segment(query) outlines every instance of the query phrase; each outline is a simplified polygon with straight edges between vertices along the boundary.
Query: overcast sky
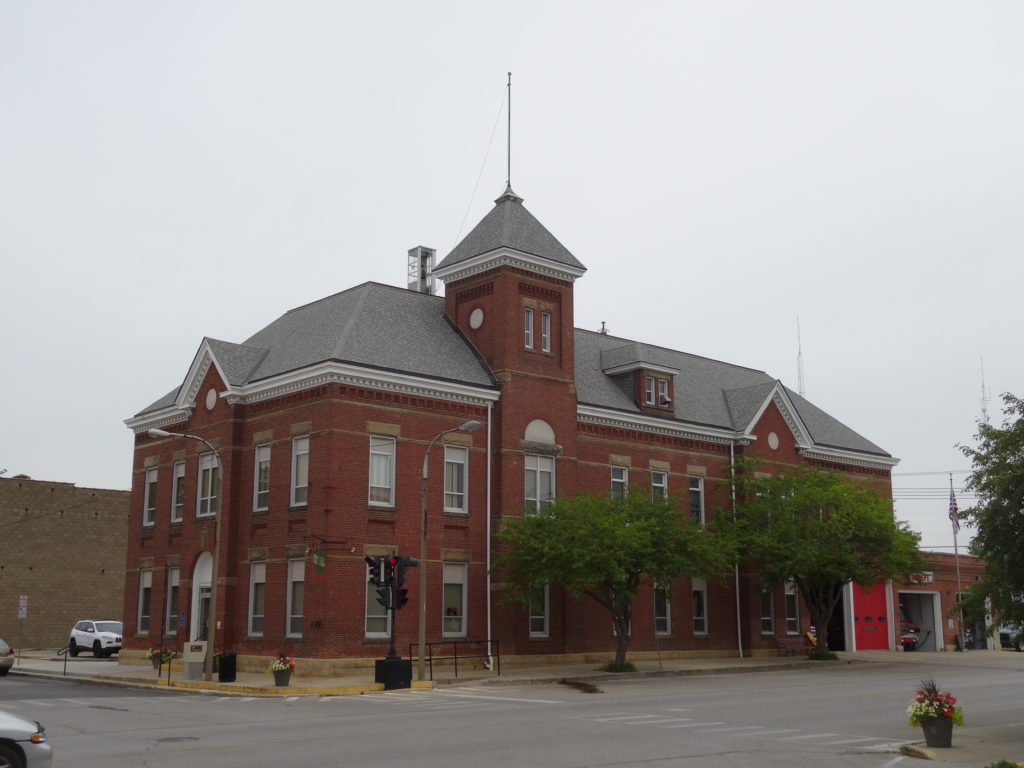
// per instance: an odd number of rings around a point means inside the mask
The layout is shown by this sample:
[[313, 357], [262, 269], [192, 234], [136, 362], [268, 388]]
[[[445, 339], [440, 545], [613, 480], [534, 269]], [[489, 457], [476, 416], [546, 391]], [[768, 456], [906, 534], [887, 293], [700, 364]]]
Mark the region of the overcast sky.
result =
[[489, 210], [506, 181], [505, 83], [512, 74], [512, 185], [528, 207], [590, 270], [576, 284], [575, 325], [761, 369], [798, 389], [798, 317], [806, 397], [901, 460], [895, 470], [897, 515], [921, 533], [924, 547], [953, 547], [947, 509], [950, 470], [958, 491], [970, 465], [955, 446], [972, 441], [982, 409], [982, 366], [994, 421], [1000, 420], [999, 393], [1024, 394], [1021, 331], [1024, 150], [1024, 4], [1017, 2], [637, 2], [412, 3], [280, 2], [0, 1], [0, 322], [4, 331], [0, 401], [0, 470], [83, 486], [129, 488], [133, 438], [122, 422], [182, 382], [204, 335], [238, 343], [289, 309], [370, 280], [404, 287], [407, 249], [422, 243], [444, 254]]

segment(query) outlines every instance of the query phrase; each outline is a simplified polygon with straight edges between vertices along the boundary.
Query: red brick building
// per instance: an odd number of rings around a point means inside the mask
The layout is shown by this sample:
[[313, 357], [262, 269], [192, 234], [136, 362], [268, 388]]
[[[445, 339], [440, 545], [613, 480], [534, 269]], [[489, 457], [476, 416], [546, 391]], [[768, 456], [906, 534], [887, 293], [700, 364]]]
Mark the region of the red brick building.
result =
[[[632, 486], [682, 497], [697, 517], [729, 504], [729, 492], [717, 487], [735, 455], [755, 455], [771, 466], [809, 461], [873, 480], [891, 494], [889, 474], [896, 459], [761, 371], [574, 327], [573, 288], [586, 269], [507, 189], [486, 218], [434, 269], [430, 249], [412, 250], [409, 290], [369, 282], [290, 311], [240, 344], [205, 338], [182, 384], [126, 422], [136, 433], [125, 608], [125, 648], [142, 649], [167, 638], [177, 644], [206, 635], [217, 511], [220, 515], [216, 646], [246, 656], [269, 656], [280, 648], [307, 659], [374, 658], [387, 653], [389, 621], [368, 586], [364, 556], [391, 553], [421, 556], [421, 468], [428, 459], [427, 556], [409, 578], [410, 604], [396, 615], [395, 644], [403, 656], [417, 637], [419, 582], [426, 577], [426, 639], [499, 641], [502, 656], [609, 653], [614, 647], [609, 614], [588, 600], [569, 601], [555, 584], [527, 608], [502, 603], [503, 586], [489, 574], [495, 532], [503, 517], [583, 489], [601, 492]], [[763, 599], [752, 576], [742, 573], [721, 583], [696, 576], [680, 579], [671, 602], [643, 593], [633, 617], [631, 651], [670, 653], [775, 651], [778, 638], [804, 633], [808, 622], [796, 596], [784, 590]], [[430, 294], [433, 277], [446, 282], [444, 299]], [[152, 428], [203, 438], [151, 437]], [[310, 557], [318, 550], [325, 555], [322, 575]], [[457, 430], [471, 420], [482, 425], [474, 432]]]

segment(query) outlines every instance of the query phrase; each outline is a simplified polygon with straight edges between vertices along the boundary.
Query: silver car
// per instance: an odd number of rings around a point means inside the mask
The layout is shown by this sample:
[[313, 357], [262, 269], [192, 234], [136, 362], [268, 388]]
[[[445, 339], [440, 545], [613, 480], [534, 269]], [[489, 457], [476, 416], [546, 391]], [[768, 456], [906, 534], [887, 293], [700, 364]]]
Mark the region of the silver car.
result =
[[25, 719], [0, 709], [0, 768], [50, 768], [52, 764], [52, 747], [47, 741], [45, 730], [40, 723]]
[[14, 649], [7, 645], [4, 640], [0, 637], [0, 676], [6, 676], [13, 665], [15, 658], [15, 653]]

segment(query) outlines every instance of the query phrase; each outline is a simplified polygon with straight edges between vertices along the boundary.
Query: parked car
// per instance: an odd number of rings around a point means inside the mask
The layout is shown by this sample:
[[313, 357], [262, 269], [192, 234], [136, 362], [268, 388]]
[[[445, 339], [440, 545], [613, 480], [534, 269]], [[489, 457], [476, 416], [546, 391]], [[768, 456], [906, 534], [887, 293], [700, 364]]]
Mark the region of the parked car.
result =
[[121, 621], [110, 621], [80, 620], [71, 631], [68, 646], [68, 653], [74, 657], [84, 650], [91, 649], [95, 657], [109, 656], [120, 651], [122, 642], [123, 625]]
[[47, 740], [45, 730], [40, 723], [25, 719], [0, 709], [0, 768], [50, 768], [52, 764], [52, 748]]
[[13, 665], [15, 650], [7, 645], [3, 639], [0, 639], [0, 676], [6, 676]]
[[1013, 648], [1019, 651], [1024, 651], [1024, 633], [1020, 624], [1004, 624], [999, 628], [1000, 645], [1005, 648]]

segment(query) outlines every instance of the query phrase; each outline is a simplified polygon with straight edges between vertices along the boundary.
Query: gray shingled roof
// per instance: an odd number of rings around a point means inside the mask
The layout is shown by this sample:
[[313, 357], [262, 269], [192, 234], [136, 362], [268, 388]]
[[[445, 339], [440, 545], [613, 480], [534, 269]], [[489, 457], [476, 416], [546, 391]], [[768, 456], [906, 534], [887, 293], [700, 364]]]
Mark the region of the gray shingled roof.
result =
[[[241, 386], [328, 361], [334, 361], [420, 376], [430, 379], [486, 387], [497, 386], [484, 362], [444, 316], [444, 298], [370, 282], [290, 311], [240, 344], [208, 339], [215, 357], [233, 386]], [[145, 413], [172, 405], [179, 390], [175, 389], [139, 413]]]
[[[636, 350], [641, 350], [646, 361], [678, 370], [675, 380], [674, 417], [682, 422], [731, 430], [742, 430], [747, 426], [777, 382], [765, 372], [652, 345], [643, 344], [605, 334], [575, 329], [575, 382], [579, 403], [638, 414], [640, 410], [633, 397], [632, 373], [609, 377], [602, 371], [609, 361], [623, 360]], [[786, 387], [786, 392], [815, 443], [819, 445], [885, 456], [889, 454]]]
[[436, 269], [444, 269], [469, 259], [504, 247], [549, 260], [555, 263], [585, 270], [584, 265], [548, 231], [522, 204], [522, 200], [508, 187], [504, 194], [495, 201], [495, 206], [459, 244], [437, 265]]

